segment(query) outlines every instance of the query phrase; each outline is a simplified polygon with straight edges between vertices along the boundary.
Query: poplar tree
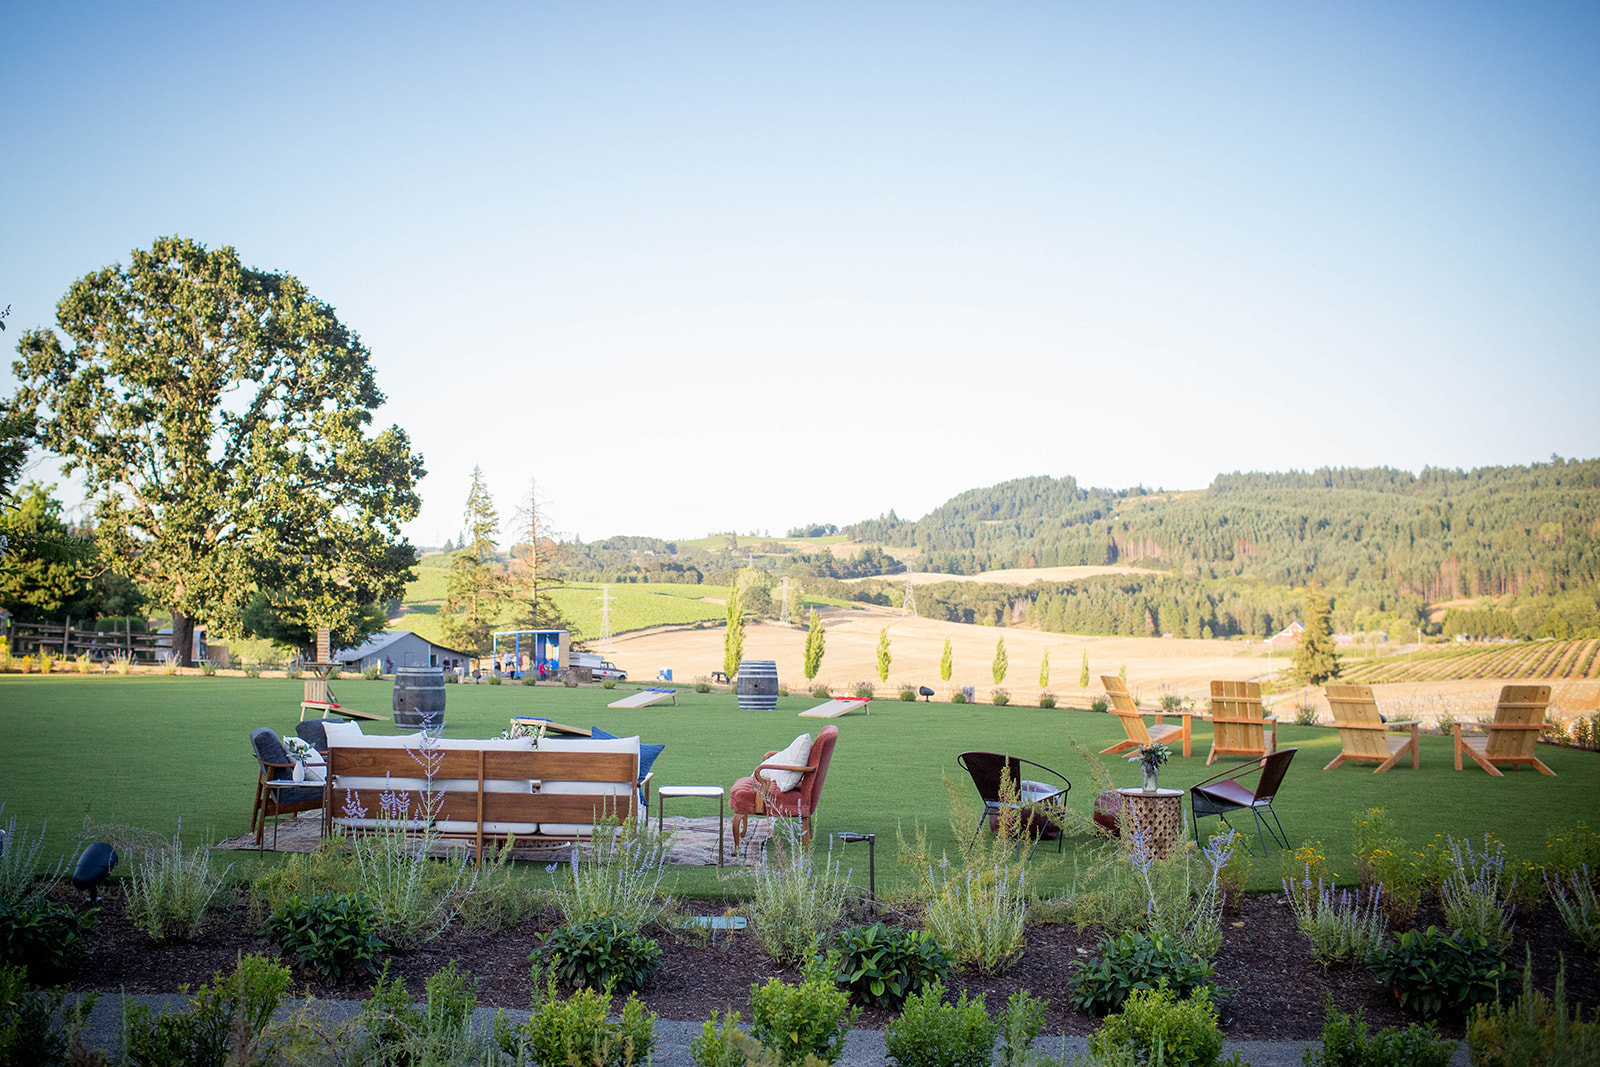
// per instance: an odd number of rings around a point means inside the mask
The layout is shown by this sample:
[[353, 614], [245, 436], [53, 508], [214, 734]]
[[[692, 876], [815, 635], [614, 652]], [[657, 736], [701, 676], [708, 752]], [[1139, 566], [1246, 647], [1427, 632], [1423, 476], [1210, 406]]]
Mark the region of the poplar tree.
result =
[[1306, 591], [1304, 630], [1294, 656], [1294, 669], [1296, 677], [1304, 684], [1321, 685], [1340, 676], [1341, 668], [1331, 634], [1331, 602], [1319, 583], [1313, 585]]
[[1048, 650], [1046, 649], [1043, 654], [1039, 675], [1039, 685], [1041, 689], [1047, 689], [1049, 685], [1050, 671]]
[[1004, 639], [1000, 638], [997, 642], [997, 646], [994, 661], [992, 667], [993, 682], [997, 685], [1002, 683], [1008, 671], [1008, 658], [1004, 643]]
[[724, 648], [724, 673], [731, 681], [737, 673], [741, 662], [744, 639], [744, 625], [742, 604], [738, 587], [736, 583], [731, 586], [727, 604], [727, 625]]
[[812, 681], [819, 672], [825, 649], [825, 629], [820, 620], [815, 607], [810, 609], [809, 624], [804, 653], [804, 674], [808, 682]]
[[1087, 651], [1083, 651], [1082, 664], [1079, 679], [1080, 688], [1086, 690], [1089, 684], [1091, 675], [1087, 657]]
[[877, 648], [877, 671], [880, 682], [886, 682], [888, 677], [892, 660], [890, 648], [890, 641], [886, 626], [880, 630], [880, 637]]
[[951, 639], [945, 638], [940, 663], [940, 675], [941, 681], [948, 683], [951, 679], [953, 668], [953, 656]]

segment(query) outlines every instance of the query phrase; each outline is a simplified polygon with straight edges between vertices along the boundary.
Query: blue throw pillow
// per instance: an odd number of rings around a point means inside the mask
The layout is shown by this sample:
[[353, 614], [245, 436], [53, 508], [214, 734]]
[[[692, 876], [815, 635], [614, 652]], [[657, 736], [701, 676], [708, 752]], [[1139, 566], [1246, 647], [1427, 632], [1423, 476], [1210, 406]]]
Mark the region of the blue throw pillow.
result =
[[[664, 744], [640, 744], [639, 770], [639, 777], [641, 781], [650, 773], [652, 765], [664, 749]], [[617, 737], [598, 727], [591, 727], [591, 738], [595, 740], [613, 740]]]

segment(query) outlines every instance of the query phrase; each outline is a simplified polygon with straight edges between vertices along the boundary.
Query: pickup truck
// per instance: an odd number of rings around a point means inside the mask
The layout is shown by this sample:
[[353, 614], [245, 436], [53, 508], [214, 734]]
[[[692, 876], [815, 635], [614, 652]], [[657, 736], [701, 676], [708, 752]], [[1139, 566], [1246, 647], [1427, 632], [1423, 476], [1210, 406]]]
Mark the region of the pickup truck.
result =
[[607, 660], [596, 654], [583, 652], [571, 652], [570, 657], [570, 666], [589, 668], [593, 678], [597, 680], [614, 679], [618, 681], [626, 681], [626, 673]]

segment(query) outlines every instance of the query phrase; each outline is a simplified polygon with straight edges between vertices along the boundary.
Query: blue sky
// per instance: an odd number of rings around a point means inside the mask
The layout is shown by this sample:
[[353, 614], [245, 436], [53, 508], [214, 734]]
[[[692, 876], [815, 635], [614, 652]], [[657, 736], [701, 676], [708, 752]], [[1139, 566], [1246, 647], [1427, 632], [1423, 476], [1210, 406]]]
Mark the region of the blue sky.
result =
[[1600, 453], [1600, 7], [1585, 5], [590, 4], [286, 5], [37, 5], [9, 12], [0, 70], [7, 163], [0, 171], [0, 305], [11, 303], [10, 333], [47, 324], [71, 281], [169, 233], [237, 248], [246, 264], [296, 274], [369, 344], [388, 403], [378, 418], [407, 428], [430, 469], [412, 539], [426, 545], [458, 533], [471, 468], [480, 464], [504, 515], [534, 482], [557, 530], [591, 539], [621, 532], [683, 537], [924, 512], [960, 490], [1032, 473], [1072, 474], [1088, 485], [1202, 487], [1219, 471], [1345, 465], [1466, 467]]

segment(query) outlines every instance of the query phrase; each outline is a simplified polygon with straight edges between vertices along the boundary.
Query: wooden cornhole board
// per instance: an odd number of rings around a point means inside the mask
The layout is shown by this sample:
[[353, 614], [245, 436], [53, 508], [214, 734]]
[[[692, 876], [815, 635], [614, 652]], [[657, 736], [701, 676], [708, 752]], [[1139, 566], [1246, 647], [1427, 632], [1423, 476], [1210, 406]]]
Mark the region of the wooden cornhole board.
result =
[[676, 689], [650, 688], [633, 694], [608, 704], [608, 708], [639, 708], [646, 707], [669, 700], [676, 706]]
[[834, 718], [844, 715], [858, 708], [864, 708], [871, 703], [869, 698], [852, 698], [838, 698], [799, 713], [799, 717]]
[[339, 704], [328, 686], [327, 676], [332, 669], [339, 665], [331, 659], [330, 634], [329, 629], [318, 629], [317, 634], [317, 661], [303, 664], [313, 675], [304, 680], [304, 691], [301, 706], [300, 719], [304, 722], [307, 710], [317, 712], [319, 717], [336, 716], [373, 721], [382, 721], [387, 717], [345, 707]]
[[544, 718], [516, 716], [511, 718], [511, 725], [531, 728], [542, 724], [545, 728], [547, 734], [559, 734], [576, 737], [583, 737], [587, 738], [592, 736], [589, 729], [575, 727], [558, 723]]

